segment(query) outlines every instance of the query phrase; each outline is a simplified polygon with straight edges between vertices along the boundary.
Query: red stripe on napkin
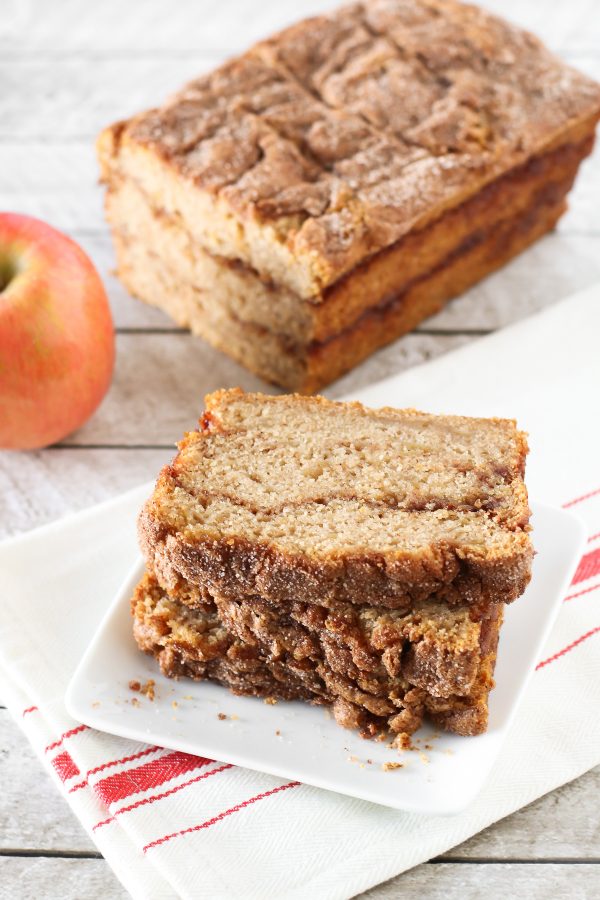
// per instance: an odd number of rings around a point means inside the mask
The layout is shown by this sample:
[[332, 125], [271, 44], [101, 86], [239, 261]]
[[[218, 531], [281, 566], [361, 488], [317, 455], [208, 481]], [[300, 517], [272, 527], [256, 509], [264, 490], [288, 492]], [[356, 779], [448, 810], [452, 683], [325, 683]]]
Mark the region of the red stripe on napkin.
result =
[[261, 800], [278, 793], [295, 787], [300, 786], [300, 782], [294, 781], [277, 787], [269, 791], [259, 794], [244, 801], [222, 812], [216, 816], [200, 824], [184, 829], [180, 831], [171, 833], [151, 842], [143, 847], [143, 853], [154, 847], [165, 843], [173, 838], [208, 828], [229, 816]]
[[597, 626], [582, 635], [574, 641], [557, 652], [545, 660], [541, 661], [536, 667], [536, 671], [542, 668], [563, 656], [592, 636], [600, 632], [600, 626]]
[[152, 753], [160, 751], [162, 748], [155, 746], [150, 746], [139, 752], [121, 758], [108, 761], [88, 771], [85, 779], [79, 783], [70, 788], [69, 793], [75, 792], [88, 785], [88, 780], [90, 776], [113, 766], [130, 762]]
[[67, 780], [80, 774], [80, 771], [73, 759], [67, 751], [63, 751], [52, 760], [52, 765], [63, 783]]
[[73, 793], [87, 786], [88, 786], [88, 779], [86, 778], [69, 789], [69, 793]]
[[572, 581], [573, 585], [590, 578], [600, 573], [600, 547], [593, 551], [584, 555], [581, 559]]
[[148, 805], [172, 795], [187, 787], [233, 767], [231, 764], [223, 764], [222, 766], [198, 776], [163, 793], [142, 799], [126, 807], [117, 810], [113, 816], [94, 825], [92, 830], [94, 831], [103, 826], [115, 820], [116, 816], [129, 812], [143, 806]]
[[600, 584], [596, 584], [588, 588], [586, 588], [580, 591], [570, 595], [565, 598], [565, 602], [587, 594], [596, 590], [600, 588]]
[[108, 761], [94, 768], [90, 769], [87, 773], [88, 777], [116, 765], [123, 764], [136, 760], [151, 753], [164, 749], [153, 745], [146, 748], [136, 753], [117, 759]]
[[213, 760], [180, 752], [174, 752], [135, 768], [126, 770], [101, 780], [93, 786], [95, 790], [106, 805], [114, 803], [140, 792], [157, 787], [174, 778], [214, 762]]
[[600, 487], [591, 491], [563, 504], [563, 508], [568, 508], [600, 494]]
[[62, 734], [59, 739], [50, 744], [46, 746], [45, 751], [46, 753], [62, 745], [64, 740], [73, 736], [85, 730], [88, 730], [88, 726], [83, 724], [82, 724]]
[[22, 713], [22, 717], [25, 717], [26, 715], [38, 710], [38, 706], [31, 706], [31, 707], [24, 709]]

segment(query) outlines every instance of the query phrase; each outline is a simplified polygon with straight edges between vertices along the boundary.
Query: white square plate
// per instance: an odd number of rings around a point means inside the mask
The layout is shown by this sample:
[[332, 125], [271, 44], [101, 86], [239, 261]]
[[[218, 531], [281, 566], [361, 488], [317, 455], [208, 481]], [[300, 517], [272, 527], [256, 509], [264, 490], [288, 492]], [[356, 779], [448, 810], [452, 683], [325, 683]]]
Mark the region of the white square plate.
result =
[[[233, 696], [227, 689], [207, 682], [173, 681], [161, 675], [154, 660], [139, 652], [132, 636], [129, 600], [144, 567], [138, 562], [115, 599], [73, 677], [65, 699], [70, 715], [91, 727], [131, 739], [209, 757], [404, 810], [429, 814], [452, 814], [463, 810], [480, 791], [497, 757], [522, 694], [542, 650], [586, 541], [583, 526], [572, 514], [537, 503], [533, 507], [534, 542], [537, 552], [533, 566], [533, 578], [525, 594], [507, 609], [501, 634], [495, 676], [497, 685], [490, 695], [489, 731], [477, 738], [435, 733], [428, 725], [415, 736], [418, 752], [399, 753], [376, 741], [362, 740], [358, 734], [339, 727], [326, 709], [298, 702], [266, 704], [261, 699]], [[131, 693], [129, 680], [143, 681], [155, 679], [155, 700]], [[384, 771], [385, 762], [402, 762], [402, 768]], [[130, 702], [137, 696], [139, 705]]]

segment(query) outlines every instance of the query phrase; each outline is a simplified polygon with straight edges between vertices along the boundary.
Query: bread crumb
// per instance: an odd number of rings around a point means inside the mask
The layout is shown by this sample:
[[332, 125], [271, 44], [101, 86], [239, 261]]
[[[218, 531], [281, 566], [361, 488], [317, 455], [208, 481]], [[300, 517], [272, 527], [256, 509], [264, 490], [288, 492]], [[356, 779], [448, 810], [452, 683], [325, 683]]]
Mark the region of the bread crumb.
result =
[[139, 707], [141, 706], [141, 704], [138, 698], [135, 697], [130, 700], [132, 706]]
[[403, 767], [403, 763], [393, 762], [385, 762], [382, 766], [382, 771], [390, 771], [398, 769]]
[[172, 705], [173, 708], [176, 709], [178, 708], [178, 702], [174, 700], [171, 705]]
[[137, 692], [141, 691], [141, 683], [137, 680], [130, 680], [128, 685], [130, 690]]
[[276, 698], [272, 697], [266, 697], [264, 701], [266, 704], [270, 705], [274, 705], [278, 702]]
[[231, 721], [235, 721], [239, 720], [239, 716], [235, 714], [233, 714], [229, 717]]
[[428, 756], [423, 752], [419, 750], [418, 754], [421, 761], [425, 764], [429, 764], [430, 760]]
[[217, 718], [222, 721], [227, 719], [227, 715], [221, 712], [219, 714], [218, 712]]
[[191, 695], [186, 695], [182, 698], [185, 700], [192, 700], [193, 698], [193, 696]]
[[278, 728], [276, 731], [275, 729], [275, 735], [277, 736], [281, 736], [281, 732]]
[[97, 708], [101, 705], [100, 701], [95, 700], [97, 701], [92, 702], [91, 706], [95, 709], [96, 708]]
[[154, 701], [155, 697], [155, 681], [152, 679], [148, 679], [146, 683], [139, 688], [140, 692], [147, 697], [150, 701]]
[[405, 733], [399, 733], [393, 740], [390, 746], [395, 749], [402, 750], [410, 750], [414, 749], [414, 745], [412, 744], [411, 739], [409, 735]]

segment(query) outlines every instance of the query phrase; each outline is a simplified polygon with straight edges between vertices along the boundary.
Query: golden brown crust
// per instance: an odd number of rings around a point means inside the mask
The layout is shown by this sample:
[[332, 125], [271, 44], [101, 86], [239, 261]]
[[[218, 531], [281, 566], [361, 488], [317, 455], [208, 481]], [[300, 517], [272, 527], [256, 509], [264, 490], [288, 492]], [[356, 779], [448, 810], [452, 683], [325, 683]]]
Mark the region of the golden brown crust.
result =
[[[218, 201], [220, 212], [234, 215], [246, 230], [244, 252], [253, 265], [266, 247], [278, 257], [276, 268], [302, 296], [314, 295], [366, 258], [457, 205], [514, 166], [560, 142], [569, 128], [600, 115], [600, 89], [596, 84], [556, 59], [531, 35], [473, 7], [446, 0], [373, 0], [295, 25], [210, 74], [191, 83], [166, 105], [122, 123], [100, 142], [106, 176], [120, 154], [140, 150], [195, 190]], [[253, 247], [252, 225], [263, 231]]]
[[496, 564], [492, 561], [476, 559], [459, 559], [454, 548], [441, 546], [430, 550], [426, 557], [390, 561], [376, 553], [338, 559], [317, 559], [234, 538], [197, 540], [190, 545], [176, 535], [168, 533], [153, 516], [150, 501], [139, 516], [138, 529], [140, 544], [148, 565], [156, 569], [167, 588], [183, 579], [201, 588], [206, 585], [228, 597], [259, 594], [277, 603], [291, 602], [299, 598], [333, 608], [339, 603], [367, 604], [376, 595], [378, 604], [394, 609], [408, 609], [415, 603], [428, 597], [452, 605], [469, 604], [476, 605], [494, 602], [510, 603], [522, 594], [530, 580], [533, 552], [530, 542], [524, 534], [520, 551]]

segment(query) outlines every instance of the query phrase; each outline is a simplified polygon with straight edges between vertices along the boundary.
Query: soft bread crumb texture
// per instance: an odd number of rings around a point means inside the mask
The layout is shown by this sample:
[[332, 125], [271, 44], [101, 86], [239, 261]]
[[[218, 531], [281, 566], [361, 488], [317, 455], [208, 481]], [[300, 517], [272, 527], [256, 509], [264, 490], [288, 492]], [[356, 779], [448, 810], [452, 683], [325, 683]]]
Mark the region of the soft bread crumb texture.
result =
[[335, 600], [369, 604], [372, 595], [383, 605], [403, 607], [438, 592], [450, 603], [509, 602], [521, 594], [529, 578], [532, 554], [527, 493], [523, 479], [528, 442], [512, 420], [437, 416], [410, 410], [370, 410], [357, 403], [337, 403], [318, 397], [248, 395], [236, 389], [209, 394], [199, 431], [187, 433], [173, 462], [164, 468], [140, 518], [140, 538], [149, 565], [169, 588], [180, 579], [234, 596], [250, 593], [273, 599], [304, 599], [325, 604]]

